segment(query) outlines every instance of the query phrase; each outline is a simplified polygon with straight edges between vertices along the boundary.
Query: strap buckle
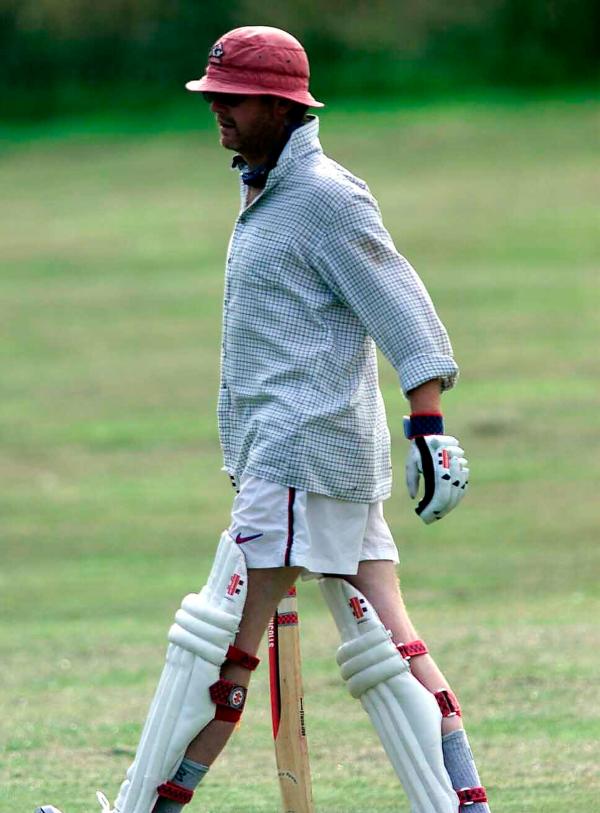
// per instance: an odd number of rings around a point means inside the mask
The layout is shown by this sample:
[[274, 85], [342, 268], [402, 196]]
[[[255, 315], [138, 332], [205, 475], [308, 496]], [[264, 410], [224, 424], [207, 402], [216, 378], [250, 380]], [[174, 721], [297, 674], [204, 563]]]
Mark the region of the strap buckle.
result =
[[173, 782], [169, 781], [162, 784], [156, 789], [159, 796], [182, 804], [186, 804], [190, 802], [194, 794], [194, 791], [179, 785]]
[[446, 688], [442, 688], [434, 694], [443, 717], [446, 718], [456, 716], [462, 716], [460, 705], [456, 697], [452, 691]]
[[240, 685], [225, 679], [220, 679], [209, 687], [210, 697], [217, 707], [214, 719], [230, 722], [238, 722], [245, 705], [247, 691], [246, 687]]
[[478, 803], [487, 803], [488, 801], [485, 788], [481, 786], [477, 786], [469, 788], [468, 787], [462, 788], [456, 791], [461, 805], [466, 807]]

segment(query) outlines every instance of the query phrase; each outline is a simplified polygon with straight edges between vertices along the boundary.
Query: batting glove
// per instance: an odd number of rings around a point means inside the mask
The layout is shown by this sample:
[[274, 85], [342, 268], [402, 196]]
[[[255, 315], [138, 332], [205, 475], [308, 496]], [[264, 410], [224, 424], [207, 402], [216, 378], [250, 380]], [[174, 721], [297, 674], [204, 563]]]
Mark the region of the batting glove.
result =
[[404, 434], [411, 442], [406, 462], [406, 483], [411, 499], [415, 499], [418, 493], [421, 474], [424, 481], [424, 493], [415, 510], [426, 525], [441, 519], [455, 507], [465, 495], [468, 486], [469, 470], [467, 461], [457, 439], [444, 434], [443, 416], [439, 415], [414, 414], [404, 418]]

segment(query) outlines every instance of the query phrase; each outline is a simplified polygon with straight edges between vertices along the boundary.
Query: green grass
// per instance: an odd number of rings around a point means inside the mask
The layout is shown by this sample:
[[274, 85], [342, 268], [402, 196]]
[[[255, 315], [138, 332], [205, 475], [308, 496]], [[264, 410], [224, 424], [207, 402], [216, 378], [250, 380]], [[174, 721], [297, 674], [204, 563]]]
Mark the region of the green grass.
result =
[[[71, 123], [63, 130], [6, 132], [0, 170], [2, 354], [0, 537], [2, 541], [0, 661], [0, 810], [25, 811], [50, 800], [72, 813], [94, 810], [94, 788], [103, 787], [113, 796], [131, 756], [162, 663], [166, 629], [182, 595], [203, 584], [220, 530], [227, 522], [231, 493], [221, 467], [215, 421], [223, 257], [238, 202], [236, 185], [203, 110], [194, 108], [187, 125], [95, 128]], [[598, 677], [599, 572], [597, 485], [600, 468], [597, 324], [600, 285], [594, 200], [598, 106], [582, 99], [510, 104], [457, 103], [398, 109], [341, 108], [324, 112], [322, 141], [327, 152], [369, 181], [397, 244], [421, 272], [449, 329], [462, 370], [459, 388], [444, 398], [448, 428], [460, 435], [472, 464], [472, 489], [464, 505], [441, 524], [426, 529], [414, 518], [401, 481], [405, 445], [400, 435], [403, 404], [392, 369], [383, 361], [382, 380], [392, 430], [396, 485], [385, 511], [400, 547], [402, 583], [415, 621], [461, 698], [471, 738], [495, 812], [558, 813], [569, 807], [591, 811], [600, 792], [595, 751], [600, 725], [593, 689]], [[395, 813], [408, 808], [360, 706], [348, 698], [333, 661], [338, 638], [313, 583], [301, 588], [307, 719], [318, 813]], [[266, 668], [257, 672], [243, 724], [204, 784], [197, 807], [209, 813], [272, 813], [279, 808], [269, 721]]]

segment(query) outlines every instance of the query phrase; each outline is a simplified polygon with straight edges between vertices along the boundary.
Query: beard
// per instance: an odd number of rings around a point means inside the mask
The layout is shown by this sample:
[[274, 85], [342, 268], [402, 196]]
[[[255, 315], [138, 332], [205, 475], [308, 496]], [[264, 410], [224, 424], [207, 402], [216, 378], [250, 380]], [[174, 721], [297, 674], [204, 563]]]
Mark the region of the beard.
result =
[[221, 145], [226, 149], [240, 153], [249, 164], [255, 165], [264, 161], [276, 148], [280, 143], [283, 136], [283, 128], [273, 116], [271, 110], [267, 108], [263, 114], [252, 121], [239, 125], [234, 121], [225, 117], [218, 120]]

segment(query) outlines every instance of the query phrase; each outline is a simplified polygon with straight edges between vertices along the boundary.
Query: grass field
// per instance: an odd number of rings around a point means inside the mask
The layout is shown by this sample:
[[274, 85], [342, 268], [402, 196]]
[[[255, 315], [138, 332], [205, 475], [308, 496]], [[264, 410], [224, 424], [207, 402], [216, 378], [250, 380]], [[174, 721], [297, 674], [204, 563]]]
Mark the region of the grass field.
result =
[[[215, 417], [223, 257], [238, 203], [237, 185], [204, 110], [190, 105], [185, 123], [138, 124], [122, 133], [118, 124], [79, 123], [22, 132], [4, 130], [0, 183], [2, 343], [1, 455], [0, 812], [27, 812], [48, 800], [73, 813], [94, 811], [97, 786], [113, 797], [131, 757], [162, 664], [166, 630], [182, 595], [203, 585], [231, 501], [230, 487], [221, 472]], [[428, 529], [415, 518], [401, 481], [405, 444], [401, 437], [403, 402], [390, 367], [382, 363], [382, 380], [393, 437], [396, 485], [385, 511], [400, 547], [404, 592], [420, 631], [458, 692], [494, 812], [545, 813], [598, 809], [600, 713], [597, 697], [600, 551], [597, 484], [600, 473], [598, 366], [599, 267], [594, 203], [598, 104], [580, 101], [441, 104], [409, 109], [332, 108], [323, 114], [322, 141], [327, 152], [369, 181], [396, 242], [422, 274], [449, 329], [462, 370], [459, 388], [445, 397], [446, 425], [462, 439], [472, 465], [472, 491], [457, 513]], [[409, 808], [360, 706], [347, 696], [333, 659], [338, 637], [313, 584], [301, 585], [307, 721], [318, 813], [398, 813]], [[206, 813], [275, 813], [279, 806], [268, 709], [267, 668], [256, 674], [243, 724], [191, 807]]]

